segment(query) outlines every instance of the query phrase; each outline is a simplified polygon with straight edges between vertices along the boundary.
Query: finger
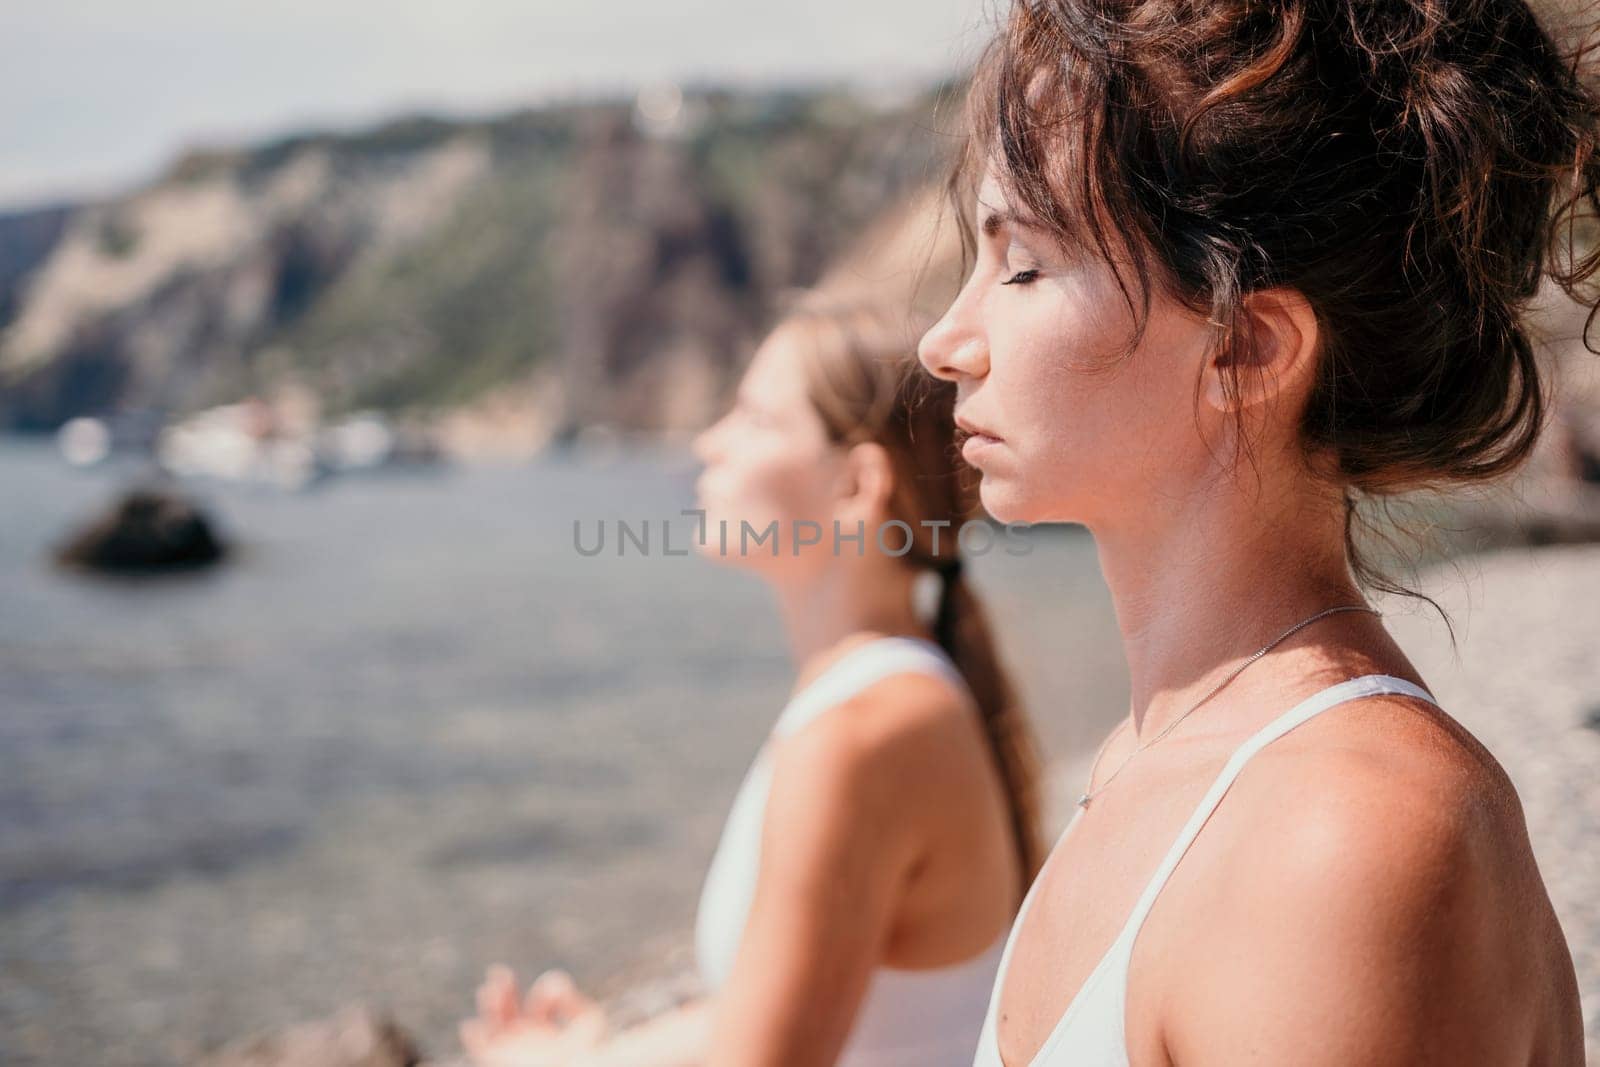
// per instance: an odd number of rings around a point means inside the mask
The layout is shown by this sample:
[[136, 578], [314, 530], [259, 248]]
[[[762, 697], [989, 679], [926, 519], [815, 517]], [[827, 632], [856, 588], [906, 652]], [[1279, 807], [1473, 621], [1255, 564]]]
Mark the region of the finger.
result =
[[575, 983], [570, 973], [561, 968], [549, 968], [539, 974], [535, 979], [534, 984], [547, 986], [553, 989], [575, 989]]
[[556, 980], [550, 984], [546, 1007], [551, 1020], [565, 1026], [580, 1015], [598, 1007], [595, 1001], [582, 993], [569, 981]]
[[605, 1015], [597, 1002], [575, 988], [571, 988], [560, 1003], [557, 1009], [562, 1013], [564, 1021], [569, 1023], [579, 1017], [588, 1013], [597, 1013], [602, 1019]]
[[480, 1017], [488, 1023], [504, 1026], [516, 1020], [519, 1009], [517, 989], [514, 975], [509, 969], [502, 967], [490, 968], [488, 977], [479, 990], [477, 999]]
[[483, 1056], [488, 1045], [488, 1035], [484, 1023], [478, 1019], [469, 1019], [461, 1022], [458, 1027], [458, 1035], [463, 1049], [474, 1059]]
[[525, 1004], [525, 1013], [535, 1021], [552, 1022], [562, 1022], [570, 1013], [574, 999], [580, 997], [570, 975], [560, 969], [550, 969], [539, 975], [530, 988]]

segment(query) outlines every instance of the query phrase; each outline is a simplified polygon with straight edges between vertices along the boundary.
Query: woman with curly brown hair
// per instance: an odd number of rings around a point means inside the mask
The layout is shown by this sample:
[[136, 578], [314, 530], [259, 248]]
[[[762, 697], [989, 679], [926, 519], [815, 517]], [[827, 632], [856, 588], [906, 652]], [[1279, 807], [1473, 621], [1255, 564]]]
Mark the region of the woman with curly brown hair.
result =
[[1079, 805], [1023, 905], [1004, 951], [976, 1061], [983, 1066], [1581, 1064], [1584, 1044], [1573, 965], [1531, 851], [1515, 789], [1496, 762], [1433, 698], [1362, 593], [1398, 589], [1358, 553], [1359, 504], [1408, 489], [1474, 483], [1513, 469], [1529, 454], [1544, 416], [1543, 382], [1521, 315], [1546, 276], [1577, 297], [1598, 262], [1575, 251], [1573, 219], [1600, 208], [1600, 102], [1520, 0], [1020, 0], [973, 81], [968, 153], [952, 184], [976, 258], [961, 293], [921, 344], [923, 364], [958, 387], [956, 417], [988, 511], [1000, 521], [1078, 521], [1094, 534], [1131, 667], [1131, 714], [1102, 745]]

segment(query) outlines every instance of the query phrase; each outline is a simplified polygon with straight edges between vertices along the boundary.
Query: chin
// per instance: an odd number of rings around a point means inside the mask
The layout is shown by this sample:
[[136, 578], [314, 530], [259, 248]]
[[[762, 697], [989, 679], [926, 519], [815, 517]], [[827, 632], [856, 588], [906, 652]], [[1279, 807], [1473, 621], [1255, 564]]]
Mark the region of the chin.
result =
[[695, 554], [699, 557], [717, 562], [725, 562], [730, 558], [720, 553], [717, 540], [713, 537], [708, 539], [704, 544], [697, 540], [692, 542], [692, 548]]
[[979, 489], [979, 497], [985, 511], [996, 521], [1002, 523], [1027, 521], [1023, 516], [1025, 512], [1024, 501], [1020, 499], [1015, 484], [985, 473], [981, 478]]
[[[698, 504], [705, 512], [704, 541], [694, 537], [695, 523], [690, 519], [684, 526], [684, 531], [689, 540], [690, 547], [698, 556], [725, 566], [748, 568], [752, 566], [751, 556], [740, 550], [740, 519], [729, 515], [726, 510], [720, 511]], [[727, 523], [727, 541], [725, 551], [722, 542], [721, 523]]]
[[1061, 509], [1051, 507], [1050, 502], [1039, 499], [1016, 482], [985, 476], [980, 484], [979, 497], [984, 509], [991, 518], [1001, 524], [1039, 524], [1078, 520], [1058, 518], [1055, 513]]
[[[685, 530], [690, 538], [691, 548], [701, 557], [722, 563], [737, 562], [738, 556], [736, 542], [730, 539], [729, 551], [725, 553], [721, 550], [721, 546], [718, 523], [723, 520], [723, 516], [715, 514], [702, 503], [696, 506], [705, 512], [705, 523], [703, 539], [694, 536], [696, 523], [691, 519], [686, 523]], [[737, 529], [737, 520], [732, 525]]]

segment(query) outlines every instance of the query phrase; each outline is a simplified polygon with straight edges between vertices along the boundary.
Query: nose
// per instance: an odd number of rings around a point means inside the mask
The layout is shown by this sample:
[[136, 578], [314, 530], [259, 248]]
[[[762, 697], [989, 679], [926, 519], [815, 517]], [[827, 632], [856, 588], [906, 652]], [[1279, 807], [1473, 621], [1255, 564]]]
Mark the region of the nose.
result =
[[969, 293], [970, 285], [963, 290], [941, 318], [923, 335], [918, 346], [918, 358], [927, 371], [937, 378], [950, 381], [959, 381], [964, 378], [983, 378], [988, 372], [989, 361], [987, 343], [976, 322], [974, 299]]

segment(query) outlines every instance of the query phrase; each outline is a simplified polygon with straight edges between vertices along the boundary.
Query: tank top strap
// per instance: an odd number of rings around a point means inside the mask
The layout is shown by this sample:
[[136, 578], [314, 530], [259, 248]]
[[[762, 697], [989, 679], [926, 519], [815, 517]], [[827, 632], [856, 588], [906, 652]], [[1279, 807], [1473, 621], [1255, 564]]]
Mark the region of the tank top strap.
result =
[[1427, 690], [1407, 680], [1383, 674], [1369, 674], [1337, 683], [1313, 694], [1267, 724], [1246, 740], [1235, 750], [1195, 809], [1139, 899], [1119, 939], [1128, 948], [1172, 872], [1243, 768], [1255, 754], [1272, 742], [1318, 714], [1340, 703], [1367, 696], [1392, 693], [1412, 696], [1438, 704]]
[[964, 677], [952, 659], [937, 643], [920, 638], [901, 635], [891, 635], [867, 641], [846, 652], [792, 697], [775, 722], [772, 733], [779, 737], [794, 733], [830, 708], [850, 698], [881, 679], [901, 672], [921, 672], [946, 678], [966, 692]]

